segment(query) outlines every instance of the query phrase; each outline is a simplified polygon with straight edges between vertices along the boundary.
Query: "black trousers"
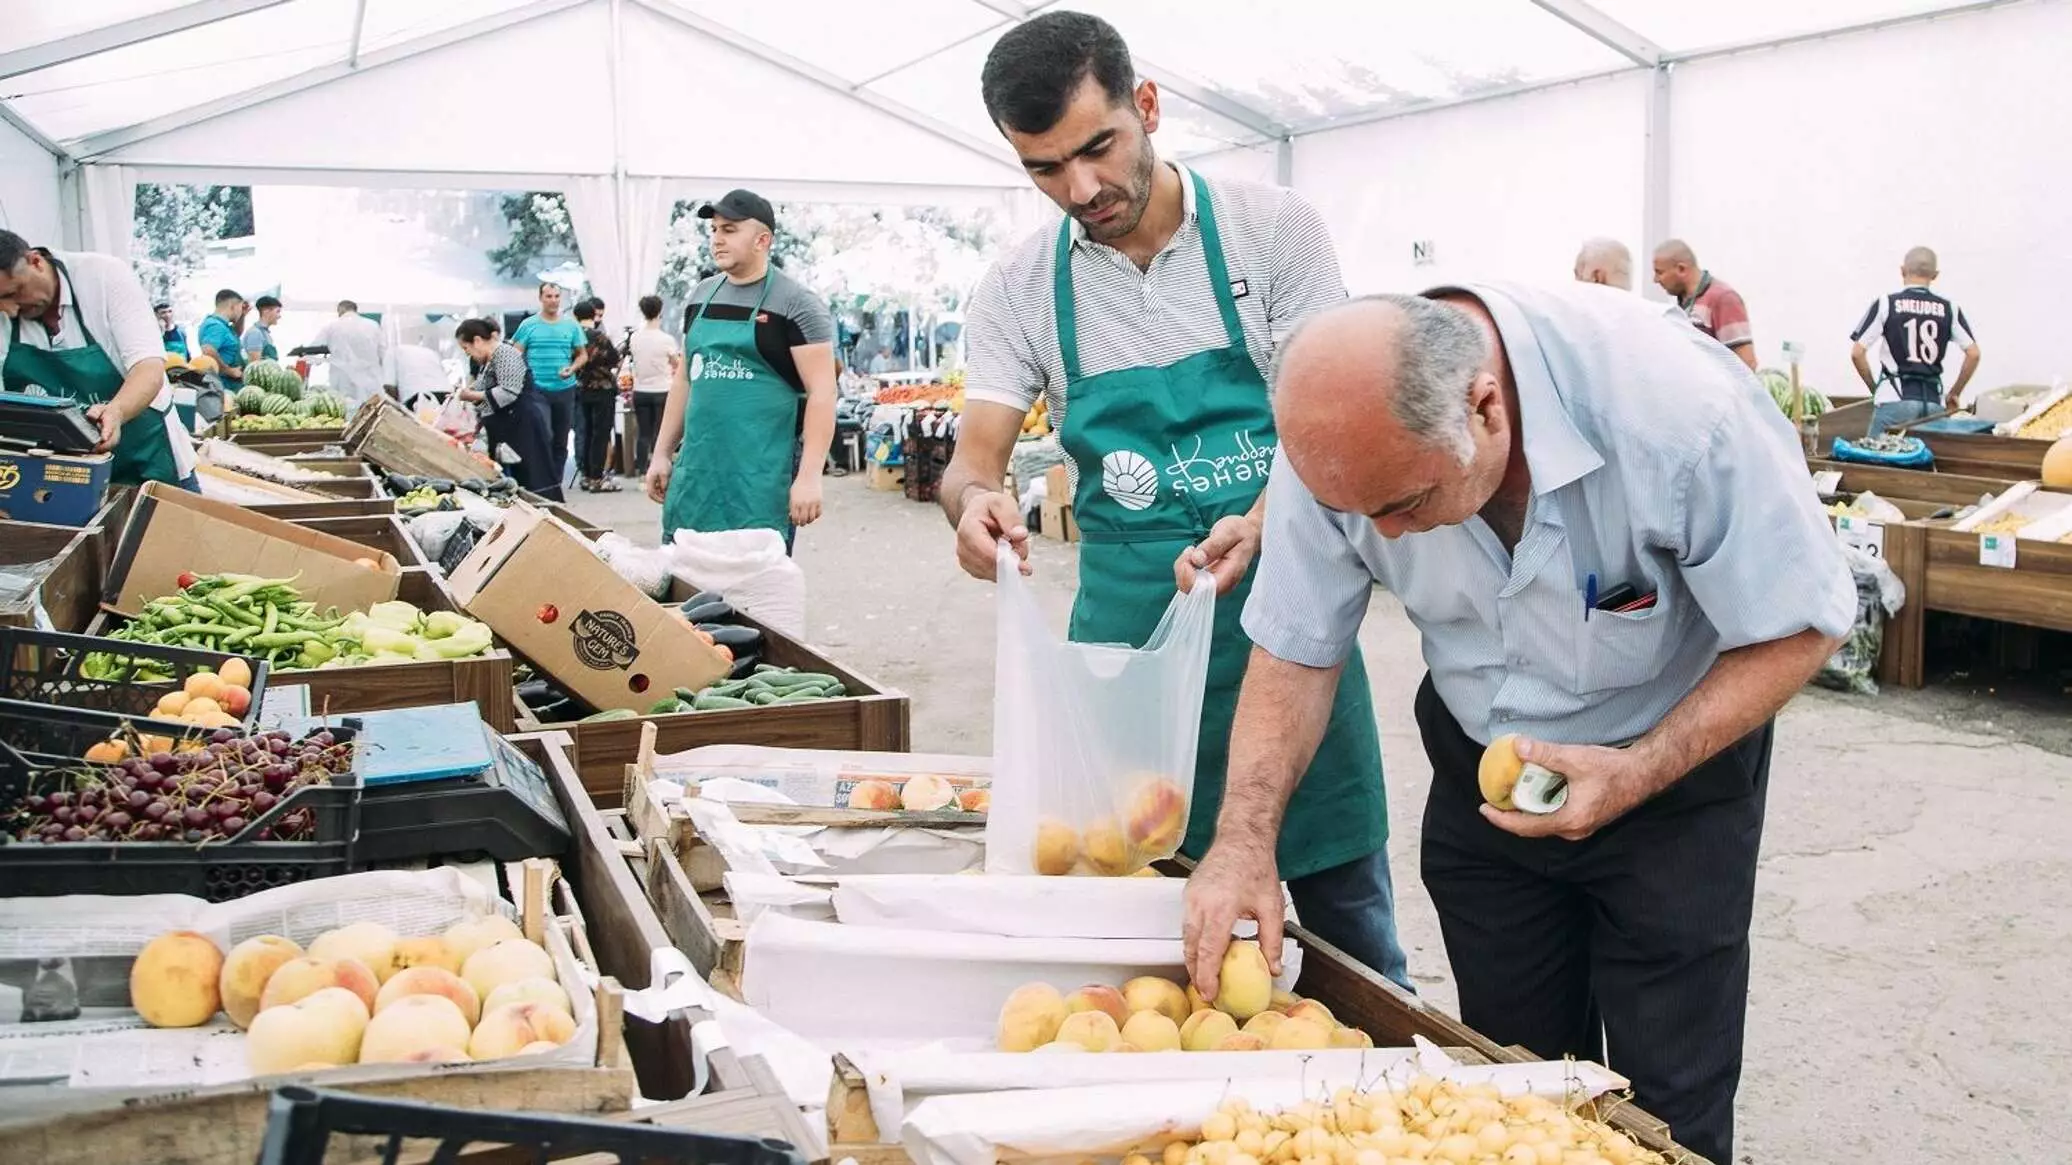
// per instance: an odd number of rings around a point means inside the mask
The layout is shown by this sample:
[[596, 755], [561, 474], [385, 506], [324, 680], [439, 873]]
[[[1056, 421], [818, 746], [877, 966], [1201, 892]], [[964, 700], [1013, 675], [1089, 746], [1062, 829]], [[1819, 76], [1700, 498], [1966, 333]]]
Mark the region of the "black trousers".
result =
[[549, 438], [554, 479], [558, 486], [565, 481], [571, 434], [577, 410], [577, 389], [571, 388], [566, 390], [542, 393], [549, 409]]
[[667, 393], [635, 391], [632, 397], [637, 429], [636, 456], [637, 472], [644, 475], [647, 471], [666, 407]]
[[1749, 929], [1774, 727], [1767, 723], [1691, 773], [1663, 794], [1582, 842], [1517, 838], [1480, 817], [1476, 769], [1483, 748], [1465, 735], [1427, 677], [1417, 694], [1416, 719], [1435, 772], [1423, 823], [1422, 876], [1439, 914], [1447, 953], [1459, 986], [1463, 1021], [1502, 1045], [1518, 1044], [1549, 1060], [1568, 1055], [1602, 1061], [1632, 1080], [1636, 1103], [1667, 1123], [1681, 1145], [1722, 1165], [1732, 1161], [1734, 1099], [1741, 1069], [1750, 962]]
[[580, 421], [575, 430], [578, 443], [578, 462], [580, 475], [585, 479], [598, 479], [604, 477], [616, 420], [616, 392], [594, 392], [578, 389], [580, 396], [577, 404]]

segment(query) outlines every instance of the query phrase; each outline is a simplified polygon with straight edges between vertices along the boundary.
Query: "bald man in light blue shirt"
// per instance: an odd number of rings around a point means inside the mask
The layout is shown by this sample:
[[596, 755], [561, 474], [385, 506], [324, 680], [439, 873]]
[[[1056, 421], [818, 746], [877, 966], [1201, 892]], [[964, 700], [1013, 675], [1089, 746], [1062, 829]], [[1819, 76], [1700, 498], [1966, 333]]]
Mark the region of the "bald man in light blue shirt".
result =
[[[1420, 632], [1428, 670], [1415, 712], [1435, 773], [1424, 820], [1422, 874], [1438, 911], [1466, 1022], [1502, 1044], [1614, 1063], [1686, 1149], [1729, 1162], [1749, 972], [1748, 935], [1774, 713], [1813, 675], [1854, 620], [1855, 588], [1788, 426], [1757, 381], [1733, 355], [1657, 305], [1601, 287], [1472, 286], [1353, 301], [1315, 316], [1282, 348], [1275, 411], [1281, 442], [1268, 492], [1261, 567], [1243, 624], [1256, 645], [1233, 728], [1228, 791], [1213, 848], [1189, 883], [1187, 931], [1198, 985], [1238, 916], [1260, 917], [1265, 949], [1277, 949], [1280, 896], [1258, 859], [1313, 742], [1377, 581], [1396, 595]], [[1544, 816], [1482, 805], [1475, 772], [1485, 745], [1516, 733], [1520, 755], [1567, 777], [1566, 804]]]

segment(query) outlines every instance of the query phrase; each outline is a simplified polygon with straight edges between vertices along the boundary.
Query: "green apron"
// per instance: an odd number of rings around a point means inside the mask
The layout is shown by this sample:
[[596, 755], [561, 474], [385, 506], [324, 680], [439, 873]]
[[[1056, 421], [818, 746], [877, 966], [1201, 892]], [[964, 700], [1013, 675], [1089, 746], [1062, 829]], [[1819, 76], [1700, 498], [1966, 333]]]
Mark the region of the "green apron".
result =
[[[1067, 407], [1058, 437], [1079, 471], [1074, 503], [1082, 537], [1079, 586], [1069, 629], [1073, 641], [1140, 645], [1148, 639], [1174, 594], [1173, 564], [1183, 550], [1204, 538], [1217, 520], [1249, 511], [1266, 484], [1273, 456], [1275, 431], [1267, 384], [1245, 346], [1209, 191], [1196, 176], [1198, 219], [1210, 276], [1228, 343], [1162, 367], [1142, 366], [1087, 376], [1080, 370], [1069, 220], [1061, 226], [1055, 249], [1054, 307], [1067, 384]], [[1369, 855], [1385, 845], [1387, 824], [1378, 735], [1363, 658], [1356, 649], [1346, 663], [1324, 740], [1291, 799], [1276, 849], [1283, 879], [1299, 878]], [[1203, 705], [1193, 805], [1183, 852], [1198, 859], [1209, 848], [1222, 798], [1235, 703], [1252, 646], [1239, 621], [1253, 582], [1251, 573], [1217, 603], [1213, 646]]]
[[[85, 343], [83, 347], [51, 350], [33, 348], [21, 342], [21, 318], [13, 318], [7, 357], [0, 369], [0, 381], [8, 391], [23, 392], [34, 386], [53, 396], [67, 396], [87, 405], [108, 403], [118, 395], [126, 375], [98, 344], [86, 326], [82, 315], [78, 322]], [[123, 425], [120, 439], [112, 451], [111, 484], [134, 486], [153, 480], [176, 485], [181, 481], [168, 433], [166, 414], [152, 407]], [[70, 281], [61, 262], [50, 259], [61, 281], [69, 288]]]
[[754, 308], [744, 320], [707, 320], [704, 312], [724, 282], [716, 283], [686, 333], [691, 363], [689, 401], [663, 513], [662, 541], [668, 543], [677, 529], [708, 531], [767, 528], [790, 538], [790, 488], [795, 475], [794, 450], [800, 403], [799, 393], [761, 357], [756, 344], [755, 323], [775, 276], [770, 272]]

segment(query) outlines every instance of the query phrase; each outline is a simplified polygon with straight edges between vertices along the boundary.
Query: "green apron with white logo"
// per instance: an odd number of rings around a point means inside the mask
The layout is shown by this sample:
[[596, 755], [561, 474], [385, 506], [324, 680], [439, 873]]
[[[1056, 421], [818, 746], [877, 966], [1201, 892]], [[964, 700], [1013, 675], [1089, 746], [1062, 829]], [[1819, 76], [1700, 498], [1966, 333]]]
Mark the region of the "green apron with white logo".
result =
[[[1061, 224], [1055, 258], [1054, 307], [1067, 384], [1067, 405], [1058, 437], [1079, 471], [1074, 503], [1082, 538], [1079, 587], [1069, 629], [1074, 642], [1144, 644], [1175, 594], [1173, 564], [1183, 550], [1201, 541], [1220, 518], [1247, 513], [1266, 486], [1276, 443], [1267, 384], [1245, 346], [1209, 190], [1194, 176], [1199, 227], [1227, 344], [1162, 367], [1140, 366], [1087, 376], [1080, 367], [1071, 264], [1071, 223]], [[1367, 856], [1385, 845], [1387, 824], [1378, 735], [1363, 659], [1356, 648], [1346, 663], [1324, 740], [1289, 804], [1277, 846], [1278, 871], [1283, 879], [1298, 878]], [[1223, 793], [1235, 704], [1252, 646], [1239, 621], [1254, 578], [1249, 573], [1236, 589], [1217, 600], [1214, 640], [1203, 705], [1193, 803], [1183, 852], [1198, 859], [1210, 846]]]
[[767, 274], [761, 295], [745, 320], [707, 320], [704, 312], [725, 281], [717, 282], [687, 331], [690, 391], [680, 448], [675, 460], [663, 514], [662, 539], [666, 544], [678, 528], [709, 532], [764, 527], [790, 537], [790, 492], [795, 472], [794, 451], [801, 395], [760, 356], [756, 341], [756, 319], [774, 281], [774, 272]]
[[[52, 396], [68, 396], [85, 405], [113, 402], [125, 380], [125, 373], [88, 331], [82, 314], [78, 321], [84, 343], [82, 347], [51, 350], [33, 348], [21, 342], [21, 319], [13, 318], [7, 357], [0, 371], [0, 381], [9, 392], [24, 392], [35, 387]], [[122, 425], [120, 439], [112, 451], [110, 481], [115, 485], [138, 486], [149, 480], [177, 484], [181, 481], [169, 436], [167, 413], [152, 407]], [[62, 263], [50, 258], [63, 285], [71, 285]]]

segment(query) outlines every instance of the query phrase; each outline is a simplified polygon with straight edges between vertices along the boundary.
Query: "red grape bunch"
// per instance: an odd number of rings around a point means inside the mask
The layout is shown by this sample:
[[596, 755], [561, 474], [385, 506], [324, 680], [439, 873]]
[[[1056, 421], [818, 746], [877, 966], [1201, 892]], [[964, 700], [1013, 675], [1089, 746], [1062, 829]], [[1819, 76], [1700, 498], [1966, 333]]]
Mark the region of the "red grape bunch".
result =
[[[134, 757], [111, 765], [89, 765], [40, 773], [34, 789], [4, 821], [5, 831], [17, 840], [51, 843], [145, 841], [203, 844], [234, 839], [305, 786], [324, 785], [352, 768], [352, 744], [323, 729], [297, 742], [279, 729], [244, 737], [227, 727], [208, 734], [199, 748]], [[314, 820], [310, 809], [301, 807], [273, 816], [247, 840], [301, 841], [314, 837]]]

